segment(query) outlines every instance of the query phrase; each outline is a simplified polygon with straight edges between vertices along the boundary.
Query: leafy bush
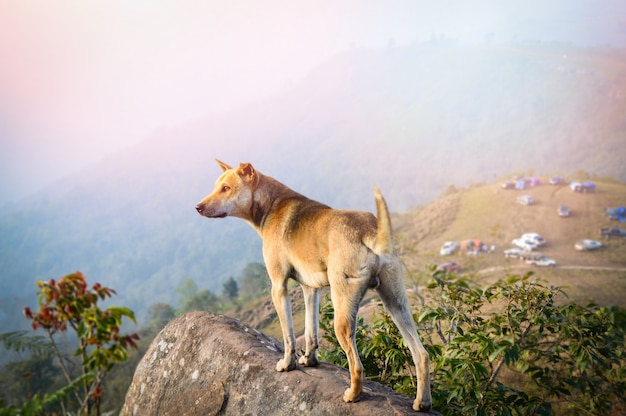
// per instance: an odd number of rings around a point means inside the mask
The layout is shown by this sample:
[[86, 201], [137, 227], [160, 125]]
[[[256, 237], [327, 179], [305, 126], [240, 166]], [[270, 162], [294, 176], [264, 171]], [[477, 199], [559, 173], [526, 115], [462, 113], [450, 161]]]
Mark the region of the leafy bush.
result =
[[[593, 304], [583, 306], [567, 301], [560, 289], [532, 279], [532, 273], [522, 276], [512, 276], [481, 289], [465, 278], [441, 272], [435, 274], [425, 294], [427, 301], [422, 313], [414, 318], [418, 326], [422, 326], [420, 334], [430, 355], [432, 388], [434, 408], [448, 415], [547, 415], [551, 414], [594, 415], [610, 414], [626, 401], [626, 360], [624, 354], [624, 336], [626, 328], [626, 311], [616, 307], [603, 307]], [[381, 382], [406, 395], [415, 395], [412, 360], [408, 350], [391, 320], [381, 307], [379, 315], [368, 324], [359, 319], [357, 342], [367, 377]], [[322, 307], [321, 324], [325, 339], [332, 347], [321, 353], [321, 358], [348, 367], [332, 331], [332, 305], [327, 299]]]
[[[121, 335], [120, 330], [123, 316], [135, 321], [133, 312], [127, 308], [111, 306], [103, 310], [98, 306], [98, 301], [112, 296], [116, 292], [97, 283], [90, 290], [84, 276], [79, 272], [62, 277], [59, 281], [38, 282], [39, 310], [34, 312], [28, 307], [24, 309], [25, 316], [32, 321], [32, 330], [43, 329], [47, 337], [47, 343], [42, 336], [28, 336], [23, 332], [6, 333], [0, 336], [7, 348], [15, 351], [30, 350], [34, 355], [48, 359], [54, 355], [66, 381], [66, 386], [51, 394], [35, 394], [20, 410], [11, 406], [3, 408], [1, 414], [41, 414], [57, 412], [65, 414], [72, 410], [79, 414], [89, 414], [93, 411], [100, 415], [100, 406], [103, 394], [102, 382], [115, 365], [127, 361], [129, 348], [137, 349], [138, 334]], [[66, 332], [70, 328], [76, 333], [78, 346], [74, 353], [80, 360], [80, 372], [77, 376], [72, 369], [74, 362], [63, 355], [63, 351], [57, 344], [55, 335]]]

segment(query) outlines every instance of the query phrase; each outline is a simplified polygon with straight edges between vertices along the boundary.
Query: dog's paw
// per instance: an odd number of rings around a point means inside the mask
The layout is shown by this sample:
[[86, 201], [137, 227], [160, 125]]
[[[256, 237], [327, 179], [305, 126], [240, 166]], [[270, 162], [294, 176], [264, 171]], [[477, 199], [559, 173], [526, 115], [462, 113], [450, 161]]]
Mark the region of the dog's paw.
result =
[[344, 393], [343, 398], [344, 402], [349, 403], [354, 402], [358, 402], [360, 399], [361, 392], [355, 392], [350, 388], [348, 388]]
[[420, 412], [429, 412], [431, 409], [432, 405], [431, 401], [419, 401], [416, 399], [413, 404], [413, 410]]
[[278, 361], [276, 365], [276, 369], [278, 372], [282, 372], [294, 370], [296, 367], [296, 363], [295, 356], [293, 356], [289, 358], [286, 357]]
[[298, 364], [308, 367], [316, 367], [320, 364], [316, 356], [312, 355], [310, 356], [301, 356], [298, 361]]

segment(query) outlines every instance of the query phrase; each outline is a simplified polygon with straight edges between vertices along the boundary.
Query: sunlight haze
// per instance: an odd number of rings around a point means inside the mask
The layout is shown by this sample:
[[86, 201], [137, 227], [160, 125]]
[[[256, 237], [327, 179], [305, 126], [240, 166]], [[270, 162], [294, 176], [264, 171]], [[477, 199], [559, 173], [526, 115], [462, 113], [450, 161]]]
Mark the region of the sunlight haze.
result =
[[262, 2], [248, 1], [223, 2], [209, 1], [26, 1], [8, 0], [0, 3], [0, 203], [14, 202], [125, 147], [146, 139], [159, 128], [175, 126], [234, 109], [291, 89], [311, 71], [339, 52], [355, 48], [385, 48], [427, 41], [435, 36], [444, 36], [460, 43], [527, 41], [554, 41], [584, 45], [626, 46], [626, 7], [623, 2], [602, 0], [516, 1], [343, 1], [335, 2], [271, 0]]

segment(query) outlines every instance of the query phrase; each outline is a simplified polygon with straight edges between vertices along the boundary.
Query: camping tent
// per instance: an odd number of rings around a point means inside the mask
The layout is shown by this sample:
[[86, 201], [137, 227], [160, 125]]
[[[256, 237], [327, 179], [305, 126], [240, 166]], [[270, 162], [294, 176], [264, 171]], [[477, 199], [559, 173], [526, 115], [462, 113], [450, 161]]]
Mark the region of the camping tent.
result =
[[477, 239], [468, 239], [460, 242], [460, 252], [472, 253], [487, 252], [488, 250], [487, 246], [484, 243]]
[[617, 220], [621, 222], [626, 222], [626, 207], [622, 206], [619, 206], [615, 208], [608, 208], [606, 209], [606, 213], [609, 218], [613, 220]]

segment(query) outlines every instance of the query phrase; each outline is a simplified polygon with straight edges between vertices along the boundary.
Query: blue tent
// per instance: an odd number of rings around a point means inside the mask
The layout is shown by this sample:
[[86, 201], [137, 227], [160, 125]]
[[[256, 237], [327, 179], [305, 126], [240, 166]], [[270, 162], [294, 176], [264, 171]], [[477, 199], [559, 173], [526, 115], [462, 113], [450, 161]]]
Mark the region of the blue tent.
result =
[[617, 220], [621, 222], [626, 222], [626, 207], [620, 206], [619, 206], [615, 208], [608, 208], [606, 209], [606, 213], [609, 218], [613, 220]]

